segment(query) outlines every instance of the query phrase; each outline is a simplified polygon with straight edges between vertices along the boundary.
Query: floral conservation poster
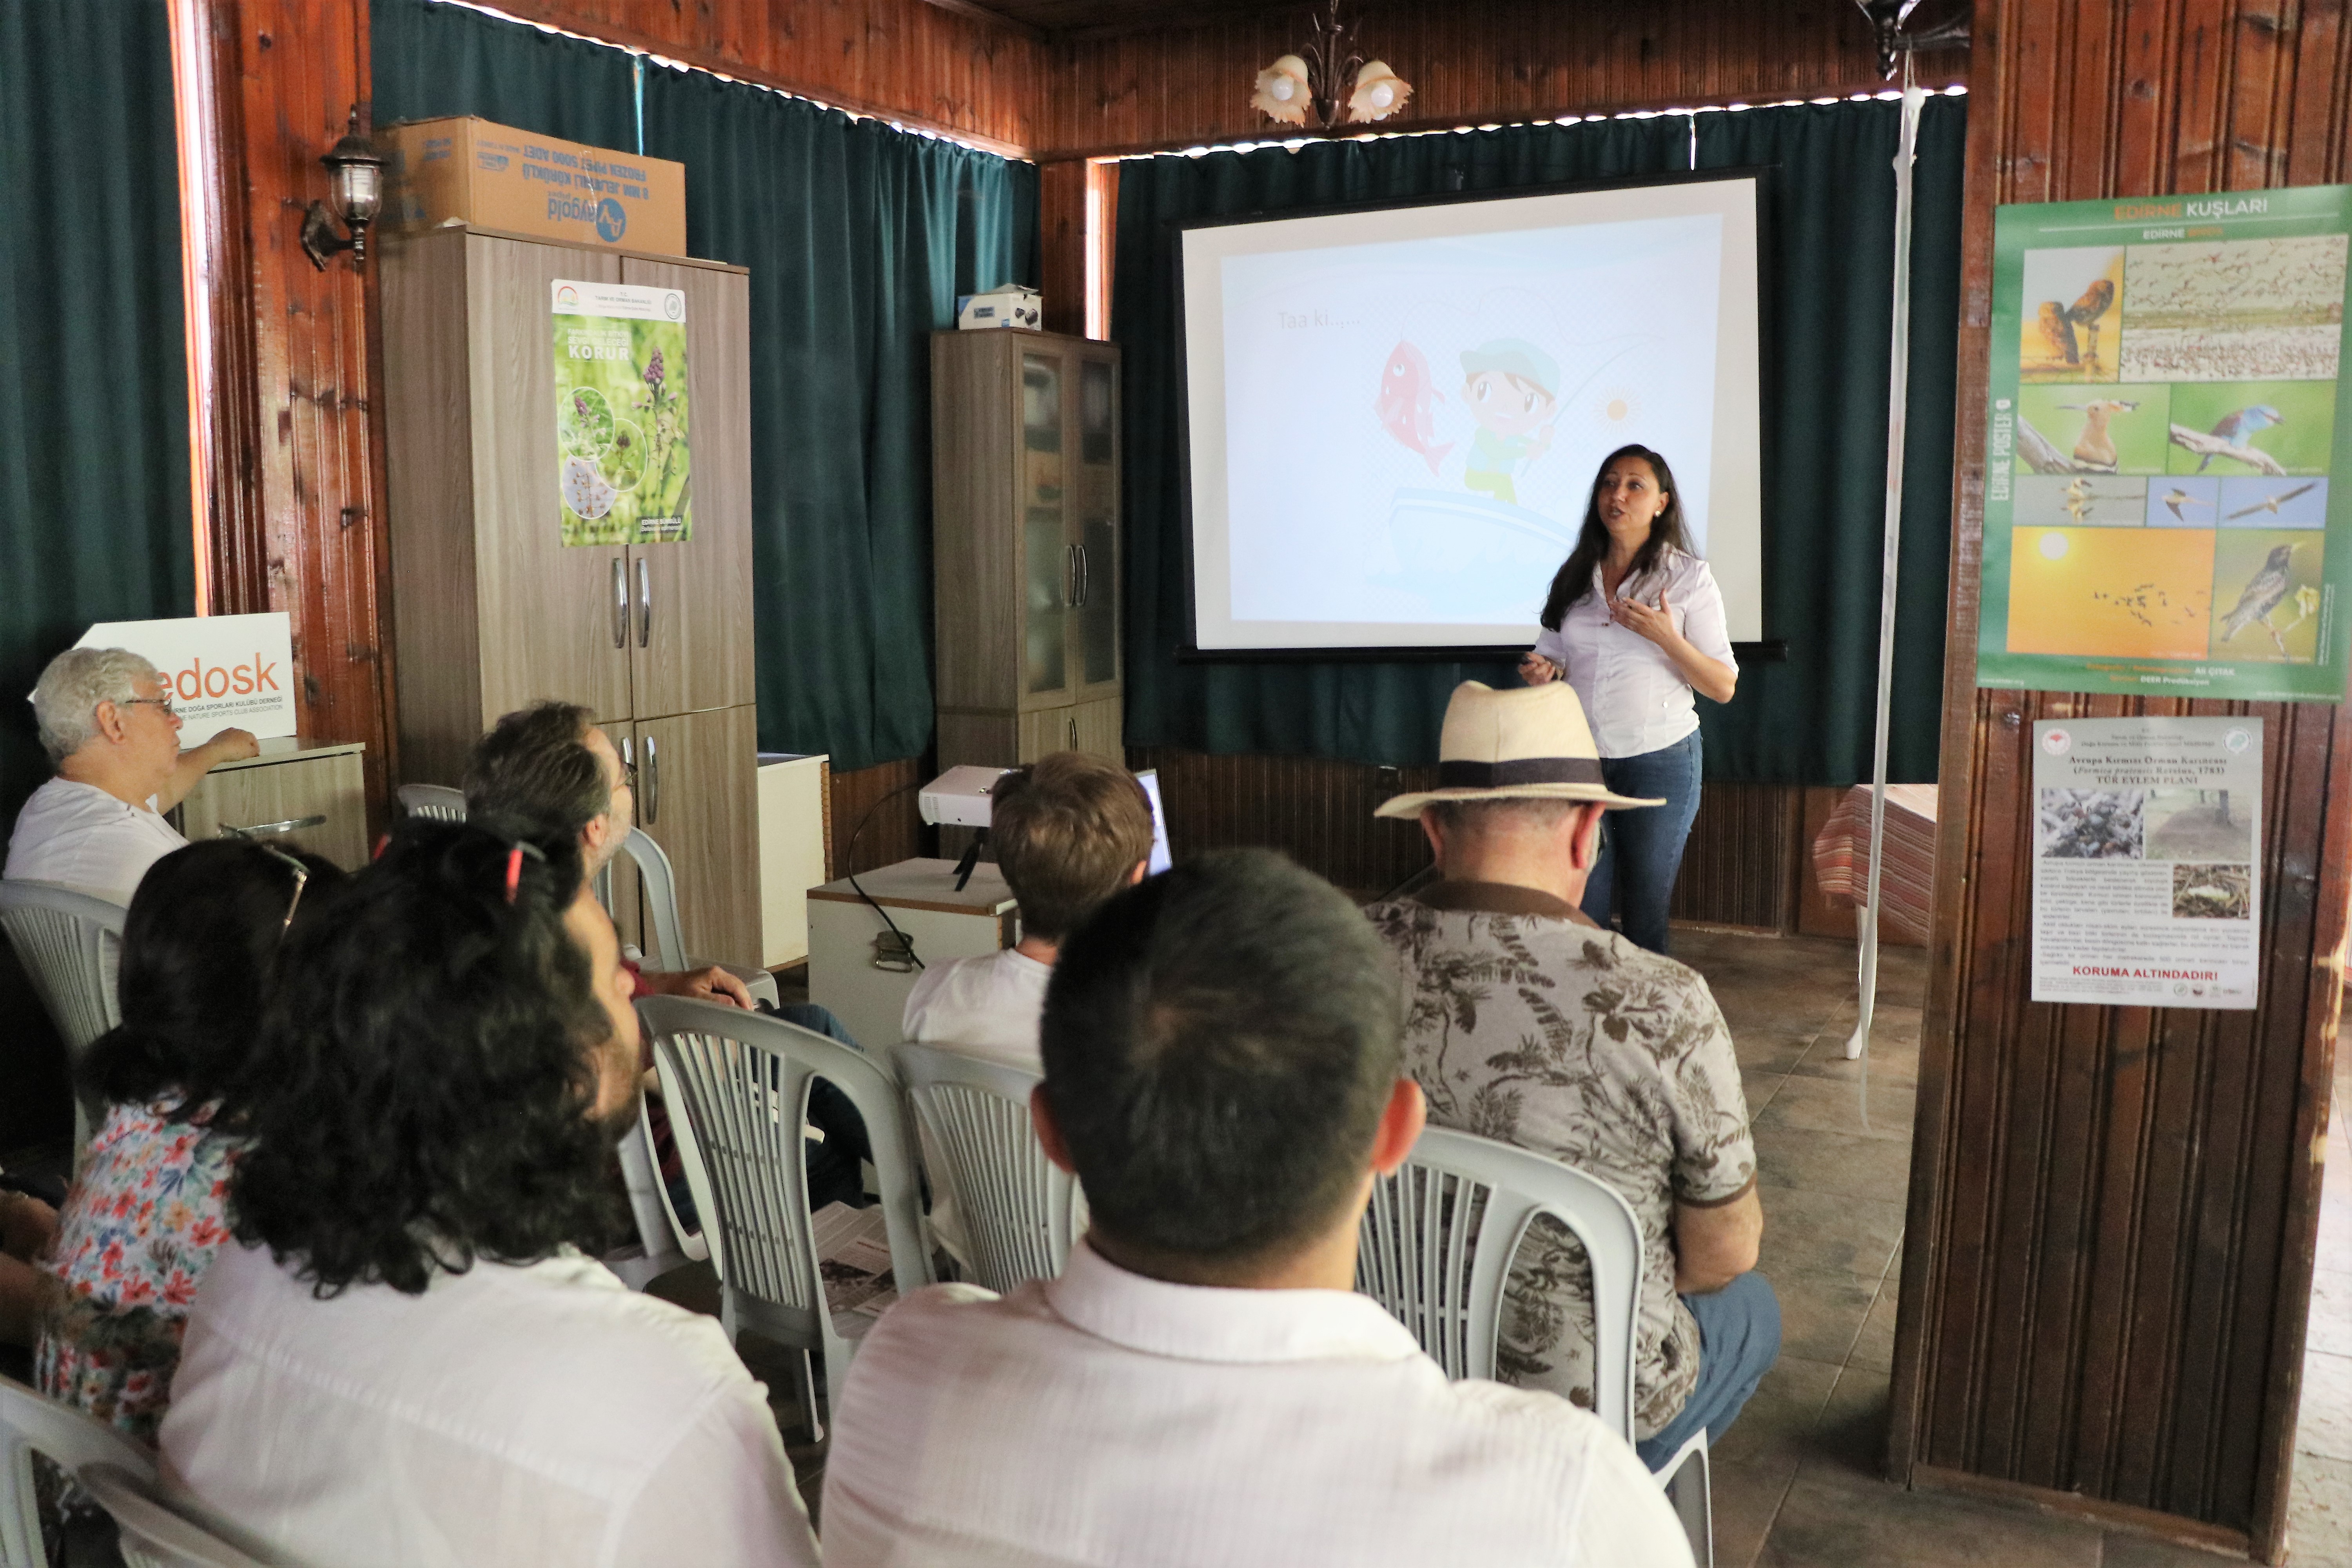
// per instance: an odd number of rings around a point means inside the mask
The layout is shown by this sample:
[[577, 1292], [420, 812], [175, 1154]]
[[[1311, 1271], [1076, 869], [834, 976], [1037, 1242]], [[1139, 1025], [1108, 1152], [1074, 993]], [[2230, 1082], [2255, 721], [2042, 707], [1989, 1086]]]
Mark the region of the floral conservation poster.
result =
[[[2340, 700], [2345, 694], [2352, 566], [2352, 399], [2340, 396], [2352, 185], [1999, 207], [1996, 225], [1978, 678], [1981, 687], [2272, 700]], [[2347, 483], [2333, 483], [2336, 455], [2347, 456]]]
[[684, 294], [677, 289], [557, 279], [552, 284], [553, 358], [562, 542], [566, 546], [684, 542], [691, 538], [690, 464]]
[[2222, 1009], [2253, 1009], [2260, 969], [2263, 720], [2252, 717], [2091, 719], [2036, 722], [2034, 765], [2037, 823], [2032, 882], [2032, 999], [2037, 1002]]

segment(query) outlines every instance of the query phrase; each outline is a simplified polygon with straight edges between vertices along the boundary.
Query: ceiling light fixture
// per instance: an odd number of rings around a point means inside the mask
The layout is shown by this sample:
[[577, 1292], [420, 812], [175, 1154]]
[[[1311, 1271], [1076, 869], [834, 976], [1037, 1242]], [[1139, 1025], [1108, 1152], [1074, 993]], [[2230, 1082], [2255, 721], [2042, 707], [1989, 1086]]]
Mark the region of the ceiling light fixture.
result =
[[1309, 21], [1313, 37], [1297, 53], [1284, 55], [1257, 74], [1250, 106], [1279, 123], [1301, 126], [1312, 125], [1328, 131], [1344, 123], [1360, 124], [1386, 119], [1402, 109], [1413, 90], [1381, 59], [1367, 59], [1358, 42], [1355, 25], [1340, 16], [1340, 0], [1330, 0], [1327, 13]]

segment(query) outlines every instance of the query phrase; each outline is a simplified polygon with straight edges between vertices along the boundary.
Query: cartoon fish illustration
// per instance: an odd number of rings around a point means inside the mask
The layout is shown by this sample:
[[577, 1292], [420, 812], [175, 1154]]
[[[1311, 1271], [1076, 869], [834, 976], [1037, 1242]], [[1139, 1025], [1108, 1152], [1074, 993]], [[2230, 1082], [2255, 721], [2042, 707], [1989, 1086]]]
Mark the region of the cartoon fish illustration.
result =
[[1386, 429], [1398, 442], [1423, 456], [1434, 475], [1442, 459], [1451, 451], [1453, 443], [1436, 443], [1432, 405], [1444, 397], [1433, 386], [1428, 361], [1421, 350], [1409, 341], [1400, 341], [1385, 363], [1380, 394], [1373, 406]]

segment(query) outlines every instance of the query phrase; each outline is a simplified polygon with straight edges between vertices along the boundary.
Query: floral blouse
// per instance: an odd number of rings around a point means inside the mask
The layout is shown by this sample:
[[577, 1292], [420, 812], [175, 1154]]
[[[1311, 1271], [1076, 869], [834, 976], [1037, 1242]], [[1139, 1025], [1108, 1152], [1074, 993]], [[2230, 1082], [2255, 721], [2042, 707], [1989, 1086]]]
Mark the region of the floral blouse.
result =
[[152, 1445], [167, 1406], [190, 1302], [204, 1274], [230, 1236], [226, 1217], [226, 1188], [243, 1142], [210, 1128], [211, 1107], [184, 1121], [165, 1121], [160, 1106], [117, 1104], [92, 1142], [61, 1215], [53, 1254], [42, 1266], [61, 1288], [46, 1292], [34, 1373], [40, 1390]]

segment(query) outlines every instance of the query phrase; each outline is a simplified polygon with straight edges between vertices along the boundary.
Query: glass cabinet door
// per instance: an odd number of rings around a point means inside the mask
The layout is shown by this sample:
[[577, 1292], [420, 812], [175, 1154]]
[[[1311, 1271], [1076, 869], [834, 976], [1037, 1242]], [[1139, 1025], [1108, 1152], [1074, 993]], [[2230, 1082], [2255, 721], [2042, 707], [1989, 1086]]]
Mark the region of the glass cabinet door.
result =
[[1116, 404], [1114, 366], [1101, 360], [1085, 360], [1079, 363], [1078, 419], [1080, 427], [1079, 523], [1074, 541], [1076, 546], [1076, 638], [1080, 685], [1089, 687], [1118, 680], [1120, 572], [1117, 544]]
[[1062, 373], [1058, 359], [1026, 353], [1022, 363], [1022, 473], [1024, 605], [1023, 691], [1027, 697], [1067, 690], [1067, 609], [1075, 595], [1076, 553], [1068, 538], [1064, 491]]

